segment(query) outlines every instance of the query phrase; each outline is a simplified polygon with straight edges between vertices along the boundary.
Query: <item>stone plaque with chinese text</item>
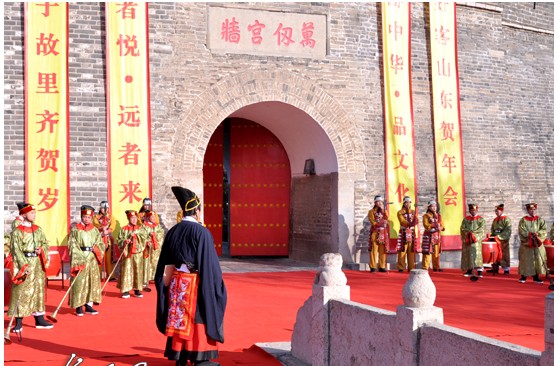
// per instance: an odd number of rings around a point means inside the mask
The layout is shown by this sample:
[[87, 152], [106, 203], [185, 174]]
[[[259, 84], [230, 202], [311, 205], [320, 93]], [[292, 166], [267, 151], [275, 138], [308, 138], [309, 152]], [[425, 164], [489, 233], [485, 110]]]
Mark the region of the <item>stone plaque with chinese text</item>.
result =
[[326, 54], [326, 42], [327, 38], [326, 15], [305, 14], [263, 11], [231, 8], [210, 7], [208, 23], [208, 46], [212, 53], [226, 53], [314, 58], [324, 58]]

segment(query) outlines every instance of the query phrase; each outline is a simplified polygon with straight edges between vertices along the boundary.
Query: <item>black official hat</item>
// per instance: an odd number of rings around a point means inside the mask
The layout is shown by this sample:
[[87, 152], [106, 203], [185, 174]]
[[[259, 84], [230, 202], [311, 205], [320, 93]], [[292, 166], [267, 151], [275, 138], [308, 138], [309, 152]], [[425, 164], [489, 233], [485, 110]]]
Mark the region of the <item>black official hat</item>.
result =
[[178, 201], [183, 211], [187, 212], [195, 209], [200, 205], [200, 201], [196, 194], [192, 191], [188, 189], [178, 186], [174, 186], [170, 188]]
[[30, 203], [27, 203], [21, 202], [17, 204], [19, 210], [19, 214], [22, 215], [34, 210], [35, 210], [35, 206]]

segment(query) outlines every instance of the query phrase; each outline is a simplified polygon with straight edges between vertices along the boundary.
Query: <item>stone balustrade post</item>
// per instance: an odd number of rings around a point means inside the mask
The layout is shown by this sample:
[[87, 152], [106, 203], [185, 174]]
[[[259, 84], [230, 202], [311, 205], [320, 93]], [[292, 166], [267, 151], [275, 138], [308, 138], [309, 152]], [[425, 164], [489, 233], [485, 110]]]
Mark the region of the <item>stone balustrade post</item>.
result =
[[292, 355], [314, 366], [324, 366], [329, 365], [329, 344], [330, 340], [329, 327], [329, 315], [328, 302], [332, 299], [350, 300], [350, 287], [346, 285], [347, 279], [341, 269], [343, 262], [342, 256], [338, 253], [326, 253], [321, 256], [319, 270], [316, 274], [312, 290], [312, 295], [305, 303], [297, 315], [297, 321], [294, 328], [291, 343]]
[[419, 365], [418, 354], [419, 345], [418, 338], [419, 329], [423, 324], [435, 322], [443, 324], [443, 309], [433, 306], [436, 296], [436, 289], [429, 275], [427, 270], [419, 269], [413, 269], [410, 273], [409, 277], [403, 289], [402, 293], [404, 304], [397, 307], [396, 314], [396, 332], [399, 336], [399, 342], [400, 346], [396, 354], [396, 358], [394, 364], [401, 365]]
[[546, 296], [545, 303], [545, 318], [544, 325], [545, 345], [545, 349], [542, 354], [540, 362], [541, 366], [550, 366], [554, 365], [554, 292], [552, 292]]

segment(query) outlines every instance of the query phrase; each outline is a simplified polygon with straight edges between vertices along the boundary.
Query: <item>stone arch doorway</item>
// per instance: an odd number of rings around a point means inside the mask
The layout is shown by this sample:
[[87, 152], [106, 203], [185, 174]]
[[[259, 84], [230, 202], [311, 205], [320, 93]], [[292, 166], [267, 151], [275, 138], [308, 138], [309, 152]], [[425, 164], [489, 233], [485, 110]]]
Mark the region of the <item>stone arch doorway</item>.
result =
[[[250, 70], [224, 78], [198, 97], [177, 127], [172, 144], [175, 154], [167, 172], [161, 173], [169, 177], [168, 186], [175, 184], [187, 185], [197, 192], [203, 192], [203, 162], [208, 143], [213, 133], [225, 118], [234, 117], [249, 119], [265, 127], [281, 140], [289, 157], [292, 173], [290, 258], [316, 261], [323, 252], [340, 252], [346, 262], [354, 262], [356, 248], [355, 223], [355, 188], [365, 180], [364, 146], [353, 118], [346, 113], [341, 105], [324, 90], [305, 77], [287, 71], [277, 70]], [[305, 159], [315, 159], [316, 176], [305, 176], [302, 171]], [[271, 124], [266, 117], [287, 116]], [[312, 217], [313, 222], [308, 221], [308, 214], [317, 212], [324, 215]], [[321, 210], [315, 210], [317, 201]]]

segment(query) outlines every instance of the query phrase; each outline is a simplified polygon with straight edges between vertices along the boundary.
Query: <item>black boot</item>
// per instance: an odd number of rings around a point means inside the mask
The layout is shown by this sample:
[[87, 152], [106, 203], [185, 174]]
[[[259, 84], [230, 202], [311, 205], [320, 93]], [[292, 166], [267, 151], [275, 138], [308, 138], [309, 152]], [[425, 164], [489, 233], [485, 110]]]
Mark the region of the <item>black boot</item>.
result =
[[35, 321], [37, 330], [38, 329], [50, 329], [54, 327], [54, 326], [52, 323], [48, 322], [45, 320], [43, 315], [38, 315], [40, 316], [35, 316]]
[[533, 275], [533, 280], [535, 283], [539, 283], [540, 284], [544, 283], [544, 281], [540, 279], [538, 274], [537, 273], [534, 277]]
[[519, 280], [520, 283], [526, 283], [527, 278], [525, 276], [521, 275], [521, 278]]
[[16, 319], [16, 323], [13, 329], [13, 332], [18, 333], [20, 333], [22, 330], [22, 322], [23, 318], [19, 317], [20, 318], [14, 318]]
[[86, 314], [97, 315], [98, 313], [98, 311], [96, 310], [91, 306], [87, 304], [85, 306], [86, 311], [85, 309]]

